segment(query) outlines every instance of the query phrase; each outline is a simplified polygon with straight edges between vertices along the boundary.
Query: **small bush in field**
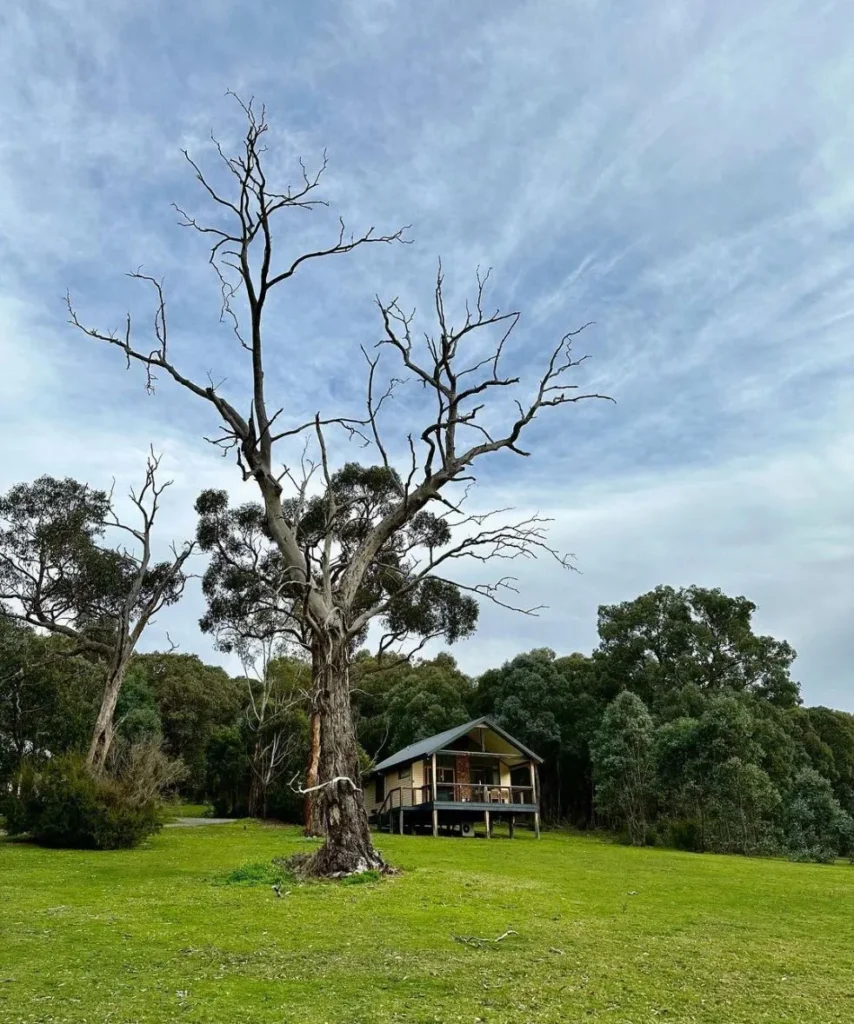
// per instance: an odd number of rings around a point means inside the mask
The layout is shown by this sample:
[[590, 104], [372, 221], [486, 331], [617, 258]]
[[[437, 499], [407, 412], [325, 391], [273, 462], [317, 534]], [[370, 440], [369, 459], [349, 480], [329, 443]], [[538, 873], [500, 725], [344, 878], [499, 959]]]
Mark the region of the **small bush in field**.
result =
[[7, 829], [11, 835], [26, 835], [41, 846], [105, 850], [135, 847], [162, 826], [159, 799], [136, 791], [129, 780], [91, 771], [80, 754], [68, 754], [53, 759], [38, 769], [28, 768], [22, 774], [17, 794], [8, 799], [6, 809]]

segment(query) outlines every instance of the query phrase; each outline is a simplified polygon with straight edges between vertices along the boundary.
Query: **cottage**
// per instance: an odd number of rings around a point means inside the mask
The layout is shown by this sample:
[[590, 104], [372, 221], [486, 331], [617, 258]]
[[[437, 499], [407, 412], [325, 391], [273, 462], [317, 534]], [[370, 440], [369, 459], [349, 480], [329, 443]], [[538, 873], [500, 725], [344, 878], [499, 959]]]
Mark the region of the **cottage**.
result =
[[537, 768], [543, 760], [487, 717], [481, 717], [405, 747], [376, 765], [365, 783], [365, 801], [371, 822], [381, 829], [403, 833], [430, 830], [435, 837], [441, 830], [471, 836], [476, 822], [484, 822], [487, 838], [496, 820], [508, 821], [511, 838], [518, 819], [531, 821], [539, 838], [539, 792]]

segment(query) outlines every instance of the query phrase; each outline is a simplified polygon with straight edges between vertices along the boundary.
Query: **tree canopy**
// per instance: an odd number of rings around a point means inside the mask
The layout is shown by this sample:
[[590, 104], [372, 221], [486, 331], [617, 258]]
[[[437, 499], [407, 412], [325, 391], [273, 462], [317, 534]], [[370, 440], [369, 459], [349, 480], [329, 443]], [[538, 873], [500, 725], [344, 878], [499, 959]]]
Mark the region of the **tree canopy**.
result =
[[[854, 851], [854, 715], [824, 707], [804, 707], [791, 671], [795, 651], [784, 641], [753, 634], [751, 601], [695, 586], [680, 590], [662, 586], [634, 600], [599, 609], [600, 642], [591, 653], [559, 656], [547, 648], [525, 652], [473, 679], [463, 673], [450, 653], [408, 658], [382, 645], [355, 653], [349, 675], [350, 702], [360, 770], [401, 747], [486, 713], [541, 756], [541, 807], [546, 822], [611, 828], [631, 841], [734, 853], [782, 853], [797, 859], [826, 860]], [[211, 801], [219, 813], [272, 815], [294, 820], [300, 816], [300, 787], [312, 749], [312, 671], [308, 657], [278, 656], [270, 640], [302, 636], [287, 590], [288, 572], [271, 540], [260, 504], [231, 507], [221, 494], [209, 491], [200, 500], [199, 541], [211, 558], [203, 584], [209, 605], [204, 624], [228, 651], [263, 641], [266, 654], [237, 678], [186, 653], [132, 654], [116, 711], [117, 733], [128, 742], [150, 739], [188, 766], [182, 789], [188, 798]], [[61, 488], [65, 498], [35, 533], [56, 566], [50, 606], [72, 632], [54, 631], [28, 623], [24, 614], [0, 616], [0, 783], [16, 779], [27, 765], [84, 748], [100, 706], [110, 589], [86, 574], [101, 559], [115, 570], [116, 561], [100, 546], [103, 497], [71, 483]], [[345, 490], [362, 509], [370, 509], [383, 480], [353, 469]], [[432, 636], [436, 622], [449, 623], [453, 617], [421, 617], [416, 606], [407, 626], [391, 633]], [[36, 517], [47, 498], [19, 488], [12, 506]], [[392, 592], [378, 569], [370, 601]], [[63, 588], [80, 598], [61, 606]], [[454, 626], [442, 634], [447, 642], [459, 636]], [[339, 530], [343, 538], [353, 524], [345, 517]], [[406, 571], [392, 558], [393, 574]]]
[[[190, 543], [180, 551], [174, 548], [171, 561], [153, 561], [152, 532], [162, 493], [170, 483], [158, 484], [156, 476], [160, 459], [151, 452], [142, 488], [129, 494], [140, 521], [135, 527], [121, 521], [114, 510], [112, 495], [67, 478], [61, 481], [44, 475], [31, 484], [18, 484], [0, 499], [0, 609], [4, 615], [74, 641], [75, 650], [97, 658], [104, 663], [105, 682], [100, 711], [95, 722], [88, 757], [90, 763], [104, 765], [115, 733], [114, 715], [128, 664], [143, 632], [155, 614], [180, 599], [187, 578], [182, 567], [194, 548]], [[124, 543], [106, 544], [106, 531], [118, 533]]]

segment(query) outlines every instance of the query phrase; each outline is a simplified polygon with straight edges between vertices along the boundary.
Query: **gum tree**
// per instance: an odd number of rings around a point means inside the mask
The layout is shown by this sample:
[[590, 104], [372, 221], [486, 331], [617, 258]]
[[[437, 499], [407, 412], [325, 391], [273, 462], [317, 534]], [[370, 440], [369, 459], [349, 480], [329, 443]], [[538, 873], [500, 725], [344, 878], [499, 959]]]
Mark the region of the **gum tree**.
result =
[[[203, 491], [195, 505], [199, 518], [196, 541], [211, 560], [201, 582], [208, 608], [199, 623], [203, 632], [213, 635], [220, 650], [243, 656], [253, 650], [295, 650], [309, 662], [314, 647], [289, 582], [289, 569], [268, 531], [263, 506], [253, 502], [231, 508], [226, 491]], [[378, 641], [378, 661], [387, 665], [384, 655], [405, 645], [409, 661], [431, 640], [440, 638], [450, 645], [474, 632], [479, 608], [475, 599], [451, 583], [428, 578], [413, 588], [405, 586], [409, 566], [405, 551], [407, 544], [446, 539], [447, 525], [423, 513], [379, 554], [364, 580], [356, 608], [369, 608], [388, 597], [388, 606], [382, 618], [383, 631]], [[340, 557], [346, 560], [395, 502], [400, 480], [383, 466], [363, 466], [349, 462], [331, 478], [336, 514], [334, 523], [327, 523], [329, 500], [322, 492], [309, 499], [297, 521], [298, 540], [309, 563], [319, 569], [330, 530]], [[309, 755], [305, 781], [304, 820], [306, 835], [324, 834], [318, 796], [321, 716], [310, 695]], [[351, 654], [367, 639], [366, 630], [351, 640]], [[285, 512], [293, 518], [295, 507], [286, 503]]]
[[[71, 652], [92, 655], [106, 666], [106, 679], [88, 753], [88, 763], [97, 769], [105, 765], [115, 734], [114, 714], [130, 660], [146, 627], [162, 608], [179, 600], [185, 584], [184, 564], [194, 548], [191, 543], [172, 550], [172, 560], [155, 563], [152, 550], [152, 534], [161, 496], [170, 483], [157, 484], [158, 456], [150, 455], [142, 488], [129, 494], [139, 518], [135, 526], [121, 521], [114, 510], [112, 493], [92, 489], [74, 480], [44, 476], [29, 484], [18, 484], [0, 499], [0, 599], [5, 613], [15, 619], [72, 641]], [[111, 547], [104, 542], [107, 529], [129, 539], [130, 546]]]
[[[571, 374], [581, 361], [571, 351], [577, 329], [548, 344], [530, 390], [522, 390], [520, 378], [505, 368], [505, 355], [521, 314], [487, 311], [484, 305], [487, 277], [478, 275], [475, 298], [456, 325], [446, 311], [441, 268], [434, 287], [435, 330], [416, 339], [413, 316], [396, 300], [377, 300], [381, 335], [373, 351], [363, 348], [366, 359], [366, 399], [363, 413], [347, 415], [335, 409], [299, 424], [291, 411], [301, 384], [299, 371], [292, 374], [294, 392], [273, 399], [264, 372], [275, 353], [275, 339], [264, 330], [270, 295], [297, 277], [306, 264], [340, 256], [371, 245], [404, 242], [404, 232], [348, 234], [343, 224], [327, 246], [285, 257], [278, 226], [286, 216], [325, 205], [317, 195], [326, 161], [314, 175], [303, 167], [297, 186], [280, 186], [268, 179], [266, 114], [250, 104], [241, 104], [248, 125], [240, 150], [232, 156], [215, 143], [228, 185], [221, 187], [189, 154], [185, 155], [213, 212], [209, 220], [178, 210], [182, 223], [210, 242], [209, 259], [222, 284], [223, 314], [233, 324], [236, 342], [252, 374], [248, 395], [227, 394], [214, 375], [199, 381], [184, 371], [170, 344], [163, 282], [141, 273], [131, 275], [153, 290], [155, 306], [153, 336], [141, 341], [129, 316], [120, 333], [85, 325], [69, 301], [70, 322], [92, 339], [116, 348], [130, 364], [142, 366], [149, 389], [164, 376], [214, 409], [223, 429], [213, 442], [234, 455], [244, 477], [257, 486], [269, 535], [287, 569], [287, 585], [312, 651], [314, 702], [321, 724], [316, 786], [326, 841], [304, 870], [331, 877], [385, 867], [372, 843], [359, 780], [357, 749], [350, 704], [349, 667], [354, 642], [374, 620], [387, 616], [403, 592], [446, 583], [456, 561], [512, 560], [547, 552], [568, 567], [569, 561], [548, 544], [545, 519], [538, 515], [508, 523], [505, 509], [486, 513], [469, 512], [461, 484], [471, 484], [474, 465], [499, 452], [525, 456], [522, 437], [539, 413], [596, 396], [580, 392]], [[371, 444], [395, 491], [387, 508], [353, 544], [344, 544], [336, 534], [339, 510], [328, 437], [336, 427]], [[309, 474], [281, 467], [281, 445], [301, 436], [311, 440], [324, 502], [321, 542], [312, 558], [300, 542], [300, 523], [310, 504]], [[418, 431], [393, 437], [386, 434], [388, 403], [404, 380], [421, 386], [430, 406]], [[390, 549], [399, 550], [406, 564], [395, 593], [382, 590], [373, 603], [362, 603], [367, 579]], [[473, 594], [513, 608], [514, 580], [506, 576], [479, 584], [455, 584]], [[436, 525], [419, 536], [417, 522]], [[525, 357], [531, 360], [535, 342], [530, 342]], [[500, 398], [513, 395], [508, 407]]]

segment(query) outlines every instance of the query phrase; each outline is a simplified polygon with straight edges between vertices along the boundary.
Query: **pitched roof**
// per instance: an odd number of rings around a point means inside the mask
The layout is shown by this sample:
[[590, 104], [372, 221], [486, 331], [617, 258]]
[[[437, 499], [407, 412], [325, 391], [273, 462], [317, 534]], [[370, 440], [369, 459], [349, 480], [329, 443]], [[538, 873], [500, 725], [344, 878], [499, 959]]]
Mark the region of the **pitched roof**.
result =
[[516, 747], [523, 753], [542, 764], [542, 758], [535, 754], [499, 726], [487, 716], [482, 716], [464, 724], [442, 732], [404, 747], [374, 766], [373, 772], [385, 771], [397, 765], [413, 761], [433, 754], [468, 733], [471, 729], [483, 725], [495, 732]]

